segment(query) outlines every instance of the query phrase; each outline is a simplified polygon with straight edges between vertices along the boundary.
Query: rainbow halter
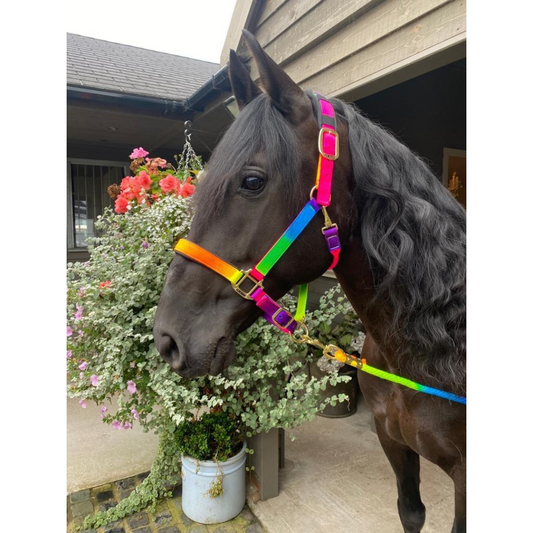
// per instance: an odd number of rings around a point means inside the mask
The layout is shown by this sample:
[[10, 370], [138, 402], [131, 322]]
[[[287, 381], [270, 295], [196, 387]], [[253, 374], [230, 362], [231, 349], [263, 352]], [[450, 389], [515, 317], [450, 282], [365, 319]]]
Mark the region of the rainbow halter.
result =
[[325, 224], [322, 230], [328, 249], [333, 258], [329, 269], [333, 269], [337, 264], [341, 249], [337, 225], [332, 223], [326, 209], [330, 204], [334, 161], [339, 157], [339, 138], [336, 129], [335, 114], [331, 103], [322, 97], [317, 95], [319, 114], [318, 120], [320, 128], [318, 139], [319, 158], [315, 186], [311, 189], [310, 199], [287, 229], [278, 239], [258, 263], [251, 270], [240, 270], [196, 244], [184, 239], [180, 239], [174, 249], [178, 253], [203, 265], [227, 279], [238, 294], [246, 299], [253, 300], [262, 311], [265, 319], [284, 332], [292, 335], [304, 318], [307, 299], [308, 284], [301, 285], [299, 290], [297, 310], [294, 317], [264, 291], [263, 281], [265, 277], [320, 210], [324, 213]]
[[[365, 360], [346, 353], [334, 344], [325, 345], [310, 337], [307, 328], [303, 322], [307, 302], [308, 284], [299, 285], [297, 308], [294, 317], [266, 293], [263, 286], [263, 281], [265, 277], [320, 210], [322, 210], [325, 224], [322, 230], [327, 247], [333, 259], [328, 269], [332, 269], [338, 264], [341, 248], [337, 225], [332, 222], [326, 210], [331, 201], [331, 192], [334, 162], [339, 156], [339, 138], [336, 128], [336, 117], [331, 103], [323, 97], [313, 93], [313, 97], [318, 104], [318, 121], [320, 129], [318, 139], [319, 157], [315, 184], [311, 190], [310, 199], [290, 225], [255, 266], [248, 270], [240, 270], [198, 245], [185, 239], [180, 239], [173, 251], [210, 269], [228, 280], [237, 294], [246, 299], [254, 301], [263, 312], [263, 317], [283, 332], [290, 334], [295, 342], [313, 345], [322, 349], [325, 356], [337, 360], [383, 379], [394, 382], [415, 390], [447, 399], [456, 402], [466, 404], [466, 398], [425, 386], [368, 365]], [[299, 327], [303, 330], [297, 339], [296, 334]], [[245, 288], [244, 283], [252, 285]]]

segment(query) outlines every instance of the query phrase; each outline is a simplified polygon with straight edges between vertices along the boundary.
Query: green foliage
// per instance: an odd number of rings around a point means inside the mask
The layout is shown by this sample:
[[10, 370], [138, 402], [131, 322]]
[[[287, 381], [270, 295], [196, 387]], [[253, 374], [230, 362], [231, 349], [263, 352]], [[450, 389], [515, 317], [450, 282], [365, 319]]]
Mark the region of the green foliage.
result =
[[201, 461], [214, 460], [223, 462], [235, 455], [241, 450], [243, 441], [240, 419], [236, 415], [222, 410], [203, 414], [199, 419], [194, 416], [182, 422], [177, 428], [175, 434], [175, 440], [183, 455]]
[[[86, 528], [104, 524], [151, 505], [166, 494], [165, 484], [180, 472], [179, 458], [181, 451], [204, 457], [216, 455], [219, 460], [233, 452], [241, 441], [230, 443], [229, 435], [244, 437], [279, 427], [293, 428], [312, 418], [328, 404], [346, 400], [346, 395], [335, 395], [321, 400], [320, 391], [348, 378], [333, 372], [320, 378], [308, 377], [307, 364], [317, 358], [306, 346], [295, 345], [290, 338], [261, 319], [236, 338], [237, 357], [232, 366], [219, 375], [188, 379], [180, 378], [161, 358], [155, 347], [152, 330], [156, 308], [176, 241], [188, 233], [191, 220], [191, 199], [168, 195], [150, 205], [135, 205], [126, 214], [116, 214], [109, 208], [95, 224], [102, 235], [92, 241], [90, 260], [85, 263], [69, 264], [67, 270], [67, 323], [72, 331], [67, 346], [68, 395], [83, 401], [92, 401], [102, 406], [104, 422], [125, 430], [138, 422], [145, 431], [154, 430], [160, 434], [160, 449], [149, 476], [127, 499], [105, 513], [99, 513], [87, 521]], [[319, 309], [309, 315], [308, 325], [313, 333], [320, 331], [321, 339], [331, 341], [333, 336], [344, 348], [360, 326], [345, 298], [338, 298], [338, 288], [323, 296]], [[197, 425], [205, 415], [191, 425], [191, 414], [201, 411], [221, 411], [240, 428], [233, 434], [227, 425], [209, 427]], [[294, 311], [296, 299], [290, 295], [283, 298], [282, 304]], [[338, 314], [348, 316], [340, 325], [333, 321]], [[188, 430], [191, 435], [198, 429], [195, 439], [184, 442]], [[112, 403], [115, 407], [113, 416], [107, 408]], [[202, 431], [210, 432], [211, 437], [200, 436]]]
[[181, 463], [180, 458], [180, 450], [174, 437], [175, 426], [168, 425], [159, 432], [160, 440], [158, 453], [155, 458], [149, 475], [140, 485], [136, 487], [128, 497], [106, 511], [99, 512], [86, 518], [79, 530], [86, 530], [103, 526], [113, 521], [120, 520], [129, 515], [144, 509], [154, 512], [157, 504], [160, 499], [173, 495], [168, 487], [177, 483], [180, 478]]

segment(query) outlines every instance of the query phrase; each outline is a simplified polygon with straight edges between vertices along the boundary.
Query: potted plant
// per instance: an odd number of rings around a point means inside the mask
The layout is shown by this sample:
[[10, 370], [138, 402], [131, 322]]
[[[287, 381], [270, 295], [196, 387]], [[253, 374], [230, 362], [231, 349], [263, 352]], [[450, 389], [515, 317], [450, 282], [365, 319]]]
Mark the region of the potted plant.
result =
[[[125, 499], [115, 507], [88, 517], [83, 524], [85, 529], [96, 528], [146, 508], [153, 509], [160, 500], [169, 494], [169, 486], [181, 471], [182, 442], [177, 443], [178, 429], [182, 423], [191, 421], [191, 413], [213, 412], [221, 408], [230, 415], [234, 415], [241, 425], [239, 432], [249, 441], [253, 435], [276, 428], [291, 429], [314, 417], [318, 411], [345, 398], [337, 394], [321, 401], [320, 395], [325, 388], [346, 378], [333, 373], [310, 379], [297, 373], [314, 357], [304, 346], [298, 346], [262, 319], [236, 338], [237, 359], [221, 375], [187, 379], [181, 378], [162, 360], [153, 342], [152, 327], [157, 305], [176, 240], [188, 233], [192, 213], [195, 175], [201, 170], [201, 162], [195, 157], [179, 157], [175, 166], [138, 148], [130, 155], [132, 174], [109, 192], [115, 196], [115, 209], [110, 208], [94, 223], [99, 235], [92, 239], [90, 260], [85, 263], [70, 263], [67, 269], [67, 348], [68, 396], [77, 399], [82, 409], [91, 401], [99, 405], [101, 419], [118, 431], [126, 431], [137, 424], [158, 433], [160, 446], [149, 476]], [[332, 311], [335, 315], [344, 310], [345, 303], [334, 302]], [[282, 304], [294, 310], [295, 300], [288, 295]]]
[[235, 414], [218, 409], [214, 411], [205, 413], [199, 417], [192, 416], [178, 426], [175, 433], [176, 443], [182, 453], [182, 507], [185, 514], [192, 520], [206, 524], [220, 523], [230, 520], [239, 514], [245, 506], [245, 484], [246, 442], [244, 438], [241, 421]]
[[[365, 337], [363, 325], [344, 296], [340, 296], [340, 286], [337, 285], [325, 293], [320, 300], [319, 308], [310, 314], [308, 326], [318, 333], [318, 339], [324, 344], [334, 343], [348, 353], [360, 355]], [[324, 408], [317, 415], [334, 419], [349, 416], [355, 413], [357, 409], [356, 401], [358, 392], [357, 369], [328, 358], [317, 348], [310, 348], [316, 358], [308, 364], [309, 376], [321, 380], [325, 375], [340, 376], [348, 379], [330, 380], [327, 385], [320, 393], [321, 402], [340, 395], [347, 397], [347, 401], [341, 402], [331, 401], [326, 403]]]

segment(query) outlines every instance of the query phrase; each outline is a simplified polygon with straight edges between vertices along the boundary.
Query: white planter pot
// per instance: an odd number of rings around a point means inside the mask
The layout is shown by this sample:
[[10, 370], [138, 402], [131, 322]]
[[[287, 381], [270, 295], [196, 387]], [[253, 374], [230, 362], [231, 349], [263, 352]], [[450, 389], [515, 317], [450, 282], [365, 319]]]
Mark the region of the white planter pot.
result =
[[[182, 506], [184, 514], [195, 522], [206, 524], [213, 524], [227, 521], [237, 516], [244, 509], [246, 495], [245, 490], [245, 470], [246, 456], [245, 452], [246, 441], [241, 451], [235, 456], [224, 462], [201, 461], [188, 457], [182, 456]], [[223, 492], [221, 496], [211, 497], [209, 491], [221, 473]]]

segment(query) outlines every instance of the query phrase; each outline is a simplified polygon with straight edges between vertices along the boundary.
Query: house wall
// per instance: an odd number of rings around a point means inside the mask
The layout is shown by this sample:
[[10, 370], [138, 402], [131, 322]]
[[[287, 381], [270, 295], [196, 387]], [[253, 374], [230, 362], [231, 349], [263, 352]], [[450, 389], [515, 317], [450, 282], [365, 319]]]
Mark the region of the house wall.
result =
[[369, 119], [381, 124], [428, 163], [433, 171], [439, 178], [442, 176], [444, 148], [466, 150], [466, 60], [460, 60], [354, 102]]
[[[266, 51], [301, 87], [316, 90], [327, 96], [339, 96], [351, 100], [362, 97], [466, 56], [466, 1], [460, 0], [267, 0], [260, 12], [254, 33]], [[254, 79], [258, 78], [257, 66], [251, 61], [251, 74]], [[247, 52], [241, 39], [239, 50], [246, 59]]]

